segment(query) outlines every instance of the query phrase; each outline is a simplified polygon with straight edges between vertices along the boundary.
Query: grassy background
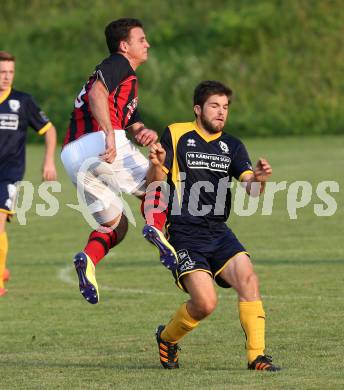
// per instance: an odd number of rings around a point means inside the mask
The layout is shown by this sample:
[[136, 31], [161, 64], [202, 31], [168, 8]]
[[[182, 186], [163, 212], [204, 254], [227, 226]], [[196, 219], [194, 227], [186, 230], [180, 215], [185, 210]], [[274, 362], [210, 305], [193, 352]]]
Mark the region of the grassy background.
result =
[[137, 17], [143, 20], [151, 48], [149, 61], [138, 70], [140, 85], [140, 104], [143, 118], [147, 125], [160, 131], [170, 122], [192, 120], [192, 96], [195, 85], [204, 79], [217, 79], [229, 84], [233, 88], [235, 96], [229, 130], [237, 135], [344, 134], [343, 98], [344, 94], [344, 32], [343, 28], [344, 8], [341, 0], [201, 0], [180, 0], [171, 2], [156, 0], [139, 1], [77, 0], [6, 0], [1, 3], [0, 22], [0, 48], [14, 53], [18, 58], [16, 86], [33, 94], [58, 127], [60, 139], [64, 136], [74, 100], [95, 65], [103, 59], [107, 52], [103, 34], [104, 26], [111, 20], [125, 16]]
[[[61, 206], [57, 216], [44, 218], [36, 215], [34, 207], [28, 214], [28, 226], [21, 226], [15, 221], [8, 226], [10, 241], [9, 266], [12, 273], [8, 295], [0, 299], [0, 389], [152, 389], [163, 388], [214, 389], [338, 389], [344, 388], [342, 340], [344, 314], [343, 293], [343, 197], [341, 192], [333, 195], [338, 205], [335, 216], [324, 218], [314, 216], [313, 205], [320, 201], [314, 196], [310, 205], [299, 211], [298, 220], [290, 220], [286, 208], [286, 192], [277, 193], [272, 216], [261, 216], [259, 212], [251, 217], [232, 216], [230, 225], [251, 253], [259, 276], [267, 314], [267, 351], [284, 370], [277, 374], [247, 372], [242, 330], [238, 320], [236, 298], [233, 291], [219, 289], [220, 299], [216, 311], [191, 335], [182, 341], [181, 370], [167, 372], [160, 368], [153, 329], [160, 323], [165, 323], [186, 296], [175, 287], [169, 274], [159, 263], [155, 249], [145, 242], [140, 233], [143, 222], [136, 211], [137, 227], [131, 226], [126, 240], [97, 267], [97, 277], [101, 290], [101, 300], [98, 306], [88, 305], [80, 296], [71, 262], [74, 253], [83, 247], [89, 231], [80, 214], [64, 205], [77, 202], [74, 189], [59, 166], [59, 177], [63, 191], [57, 195]], [[344, 137], [310, 137], [277, 139], [245, 140], [253, 160], [264, 154], [272, 161], [275, 181], [309, 180], [314, 187], [321, 180], [337, 180], [343, 190], [342, 162], [344, 157]], [[26, 178], [34, 183], [37, 194], [43, 150], [37, 146], [30, 146], [28, 152], [29, 159]], [[138, 202], [130, 198], [131, 207], [138, 211]], [[44, 202], [35, 196], [34, 205]]]

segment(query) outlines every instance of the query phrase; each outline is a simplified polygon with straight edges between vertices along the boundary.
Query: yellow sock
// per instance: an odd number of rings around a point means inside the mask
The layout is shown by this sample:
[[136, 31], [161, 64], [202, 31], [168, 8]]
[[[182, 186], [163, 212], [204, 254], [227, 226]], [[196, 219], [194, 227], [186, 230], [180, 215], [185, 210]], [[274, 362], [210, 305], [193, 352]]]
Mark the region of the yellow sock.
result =
[[162, 340], [173, 343], [177, 343], [180, 339], [195, 328], [200, 322], [191, 317], [187, 310], [186, 303], [184, 303], [178, 310], [162, 332], [161, 335]]
[[6, 266], [6, 261], [8, 249], [8, 244], [7, 233], [5, 232], [1, 233], [0, 234], [0, 288], [3, 288], [4, 286], [3, 278], [4, 270]]
[[265, 343], [265, 313], [263, 309], [262, 301], [255, 301], [251, 302], [239, 302], [239, 313], [240, 321], [245, 333], [246, 337], [246, 346], [248, 362], [250, 363], [255, 360], [258, 355], [264, 355]]

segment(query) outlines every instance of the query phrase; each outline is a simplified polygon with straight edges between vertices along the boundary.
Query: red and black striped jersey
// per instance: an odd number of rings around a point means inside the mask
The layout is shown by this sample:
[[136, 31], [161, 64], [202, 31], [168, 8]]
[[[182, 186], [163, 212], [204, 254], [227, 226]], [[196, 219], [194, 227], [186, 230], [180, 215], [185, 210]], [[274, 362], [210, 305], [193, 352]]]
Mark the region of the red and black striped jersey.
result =
[[136, 74], [129, 62], [125, 57], [117, 53], [111, 55], [101, 62], [96, 68], [94, 72], [82, 89], [75, 101], [68, 130], [64, 140], [64, 145], [76, 139], [85, 134], [101, 130], [100, 126], [92, 114], [89, 103], [89, 92], [94, 82], [98, 79], [102, 81], [109, 92], [108, 101], [111, 122], [113, 129], [124, 129], [137, 122], [141, 121], [137, 107], [138, 101], [138, 83]]

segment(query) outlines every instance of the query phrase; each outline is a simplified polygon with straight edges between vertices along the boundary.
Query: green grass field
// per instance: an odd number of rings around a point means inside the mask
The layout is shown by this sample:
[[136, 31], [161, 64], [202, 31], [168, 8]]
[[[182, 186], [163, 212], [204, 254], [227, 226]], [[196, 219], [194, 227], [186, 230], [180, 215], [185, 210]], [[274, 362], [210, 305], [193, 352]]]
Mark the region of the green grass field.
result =
[[66, 203], [77, 203], [74, 189], [59, 165], [62, 192], [56, 195], [61, 206], [58, 214], [52, 217], [39, 217], [35, 211], [35, 204], [44, 202], [37, 197], [43, 148], [36, 146], [28, 147], [27, 179], [35, 184], [34, 206], [27, 215], [28, 225], [20, 226], [16, 220], [8, 226], [10, 249], [8, 264], [13, 278], [7, 285], [10, 293], [0, 299], [0, 389], [253, 389], [344, 389], [343, 361], [344, 282], [343, 216], [343, 185], [344, 137], [320, 137], [313, 138], [247, 139], [247, 145], [253, 160], [263, 155], [270, 159], [274, 170], [274, 180], [292, 182], [296, 180], [309, 181], [315, 190], [318, 181], [335, 180], [340, 184], [340, 192], [332, 194], [339, 207], [332, 217], [316, 217], [313, 210], [314, 203], [321, 203], [314, 193], [311, 204], [298, 211], [298, 220], [290, 220], [286, 208], [286, 191], [276, 194], [272, 216], [262, 216], [260, 212], [250, 217], [232, 216], [231, 227], [251, 253], [261, 284], [267, 316], [267, 351], [284, 370], [276, 374], [250, 372], [246, 370], [244, 339], [238, 319], [236, 297], [233, 291], [219, 289], [220, 299], [216, 311], [191, 335], [182, 341], [179, 370], [167, 371], [160, 368], [154, 334], [155, 326], [166, 322], [186, 296], [175, 287], [168, 271], [160, 265], [156, 251], [141, 236], [142, 221], [138, 211], [138, 202], [131, 198], [130, 203], [136, 212], [137, 227], [131, 226], [126, 240], [111, 252], [97, 268], [97, 277], [101, 291], [101, 304], [94, 306], [86, 303], [79, 293], [71, 259], [76, 251], [82, 248], [90, 230], [79, 213], [67, 207]]

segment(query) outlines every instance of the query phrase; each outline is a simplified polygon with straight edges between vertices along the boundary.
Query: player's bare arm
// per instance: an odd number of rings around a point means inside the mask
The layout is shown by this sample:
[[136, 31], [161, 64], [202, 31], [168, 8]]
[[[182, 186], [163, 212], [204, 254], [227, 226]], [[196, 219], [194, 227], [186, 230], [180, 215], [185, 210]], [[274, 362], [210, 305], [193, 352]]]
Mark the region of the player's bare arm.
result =
[[139, 145], [146, 146], [150, 146], [155, 143], [158, 139], [158, 137], [157, 133], [153, 130], [146, 128], [142, 122], [137, 122], [128, 128], [128, 131], [131, 133], [135, 140]]
[[[253, 173], [249, 173], [244, 175], [241, 182], [246, 183], [246, 192], [251, 196], [258, 196], [264, 191], [266, 183], [269, 179], [272, 174], [272, 170], [271, 166], [267, 160], [261, 157], [257, 162], [256, 166], [253, 171]], [[260, 183], [259, 190], [258, 192], [256, 188], [252, 187], [252, 183]]]
[[115, 138], [111, 123], [109, 110], [108, 99], [109, 94], [104, 84], [100, 80], [96, 80], [91, 89], [89, 93], [89, 102], [92, 113], [95, 118], [106, 135], [106, 148], [103, 154], [101, 154], [101, 158], [106, 162], [111, 163], [113, 162], [116, 156]]
[[166, 151], [159, 142], [155, 144], [151, 145], [150, 150], [148, 157], [150, 161], [150, 167], [147, 173], [146, 177], [147, 185], [155, 181], [164, 181], [166, 177], [166, 173], [163, 168], [164, 166], [166, 155]]
[[56, 140], [57, 136], [56, 135], [56, 129], [52, 124], [51, 127], [46, 131], [45, 135], [45, 153], [42, 172], [42, 176], [44, 181], [49, 181], [56, 180], [57, 176], [55, 164], [55, 158]]

